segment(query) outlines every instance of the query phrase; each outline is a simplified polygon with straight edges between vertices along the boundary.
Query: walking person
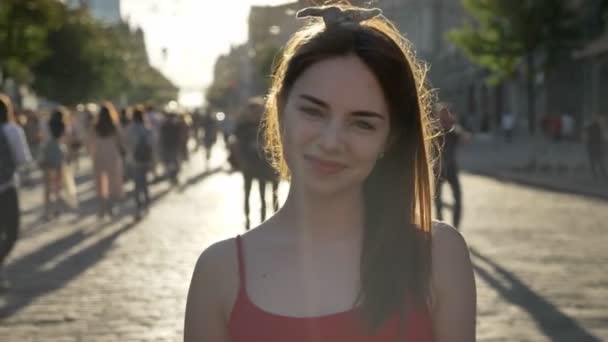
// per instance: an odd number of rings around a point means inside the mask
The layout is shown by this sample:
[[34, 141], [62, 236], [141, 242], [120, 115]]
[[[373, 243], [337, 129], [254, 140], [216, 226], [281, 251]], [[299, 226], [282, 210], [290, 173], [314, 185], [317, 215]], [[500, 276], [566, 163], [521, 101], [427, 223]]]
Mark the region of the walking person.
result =
[[152, 131], [148, 125], [146, 113], [142, 106], [134, 106], [132, 113], [132, 122], [127, 131], [127, 151], [128, 149], [127, 159], [134, 184], [133, 196], [135, 201], [136, 207], [135, 218], [140, 220], [142, 212], [148, 212], [150, 203], [150, 197], [147, 176], [153, 163], [154, 147], [154, 140]]
[[204, 133], [203, 139], [203, 143], [205, 150], [205, 169], [209, 171], [209, 166], [210, 162], [212, 149], [215, 144], [217, 140], [218, 130], [218, 124], [216, 119], [212, 115], [210, 111], [207, 111], [204, 116], [202, 120], [202, 124]]
[[594, 180], [603, 179], [608, 181], [608, 172], [606, 166], [605, 156], [604, 135], [599, 117], [595, 116], [587, 126], [585, 132], [585, 137], [586, 147], [589, 159], [590, 167], [592, 174]]
[[187, 113], [181, 113], [177, 118], [178, 140], [178, 145], [179, 159], [183, 162], [187, 162], [189, 159], [189, 154], [188, 145], [190, 138], [191, 116]]
[[158, 165], [161, 161], [160, 150], [160, 129], [163, 119], [161, 113], [157, 112], [153, 106], [147, 105], [145, 109], [146, 111], [146, 115], [149, 126], [152, 131], [153, 135], [154, 154], [151, 169], [153, 177], [153, 181], [158, 180], [161, 176], [158, 171]]
[[126, 149], [120, 129], [120, 125], [118, 115], [111, 102], [104, 102], [100, 106], [89, 142], [89, 151], [93, 161], [93, 169], [98, 201], [98, 217], [102, 218], [106, 215], [113, 216], [115, 213], [115, 205], [123, 196], [123, 166]]
[[445, 104], [440, 103], [436, 107], [436, 114], [439, 121], [440, 129], [439, 141], [440, 149], [439, 161], [435, 166], [436, 181], [435, 188], [435, 203], [437, 218], [443, 221], [443, 207], [442, 188], [445, 181], [449, 184], [453, 197], [452, 215], [453, 219], [452, 223], [454, 227], [459, 228], [462, 214], [462, 197], [461, 184], [459, 178], [459, 167], [457, 159], [457, 153], [460, 144], [470, 141], [470, 134], [465, 131], [462, 127], [458, 125], [455, 115], [451, 112], [449, 107]]
[[78, 112], [70, 112], [66, 110], [64, 115], [65, 127], [65, 142], [67, 149], [66, 161], [68, 165], [76, 170], [80, 169], [79, 168], [80, 151], [83, 145], [82, 132]]
[[173, 113], [167, 113], [165, 119], [160, 127], [160, 138], [161, 158], [163, 162], [165, 171], [165, 175], [170, 181], [172, 185], [178, 185], [178, 176], [181, 164], [180, 153], [180, 131], [177, 114]]
[[459, 233], [447, 224], [431, 221], [432, 194], [429, 147], [432, 126], [429, 121], [430, 92], [425, 88], [424, 74], [413, 56], [408, 43], [377, 9], [368, 10], [356, 7], [332, 6], [308, 8], [298, 12], [298, 17], [312, 17], [310, 25], [306, 25], [291, 38], [281, 56], [267, 100], [264, 120], [266, 151], [283, 176], [290, 178], [290, 188], [284, 206], [266, 222], [242, 235], [213, 244], [202, 253], [194, 270], [186, 307], [184, 341], [291, 341], [417, 341], [475, 341], [475, 289], [473, 271], [465, 241]]
[[501, 121], [501, 127], [503, 131], [505, 143], [511, 143], [513, 139], [513, 132], [515, 124], [515, 116], [512, 111], [507, 111], [502, 114]]
[[5, 265], [6, 259], [14, 247], [18, 238], [20, 222], [20, 213], [18, 191], [18, 181], [17, 172], [19, 168], [24, 166], [31, 161], [31, 154], [22, 128], [16, 124], [11, 99], [7, 96], [0, 93], [0, 219], [0, 290], [4, 290], [10, 287], [10, 283], [5, 273]]
[[61, 209], [60, 207], [62, 199], [61, 193], [64, 174], [64, 167], [68, 160], [68, 154], [67, 147], [63, 139], [66, 132], [66, 118], [67, 114], [63, 108], [59, 108], [52, 112], [47, 123], [49, 135], [41, 147], [37, 158], [38, 164], [43, 174], [44, 194], [44, 208], [43, 219], [48, 220], [53, 216], [59, 216]]
[[[30, 110], [26, 110], [23, 117], [25, 122], [21, 125], [25, 134], [26, 140], [32, 155], [37, 155], [38, 147], [41, 141], [40, 140], [41, 135], [38, 117], [36, 113]], [[34, 185], [34, 183], [31, 175], [35, 167], [34, 163], [30, 163], [22, 168], [21, 174], [23, 178], [20, 181], [22, 186], [30, 187]]]

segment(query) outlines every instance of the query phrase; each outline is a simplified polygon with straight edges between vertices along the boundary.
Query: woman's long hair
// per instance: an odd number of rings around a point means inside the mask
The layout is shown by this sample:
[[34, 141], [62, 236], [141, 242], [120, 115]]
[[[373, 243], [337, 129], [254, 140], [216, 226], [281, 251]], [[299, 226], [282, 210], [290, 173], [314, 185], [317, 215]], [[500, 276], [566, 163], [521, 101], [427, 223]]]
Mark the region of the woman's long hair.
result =
[[119, 118], [117, 113], [111, 102], [105, 102], [101, 104], [94, 126], [96, 134], [101, 137], [105, 137], [113, 135], [117, 133], [119, 125]]
[[66, 120], [68, 119], [69, 113], [65, 107], [58, 107], [52, 112], [48, 122], [48, 126], [50, 134], [54, 139], [58, 139], [62, 137], [65, 133], [66, 129]]
[[2, 124], [10, 122], [15, 122], [15, 117], [11, 99], [6, 95], [1, 93], [0, 94], [0, 124]]
[[430, 299], [432, 171], [431, 144], [433, 136], [430, 114], [432, 96], [425, 84], [426, 68], [416, 60], [409, 44], [392, 24], [381, 16], [356, 25], [335, 25], [327, 28], [322, 21], [314, 19], [291, 38], [279, 59], [275, 60], [272, 87], [267, 99], [264, 121], [266, 153], [275, 168], [285, 178], [290, 177], [281, 142], [281, 116], [290, 91], [300, 75], [312, 65], [326, 59], [339, 56], [356, 55], [373, 72], [383, 91], [390, 110], [390, 125], [389, 146], [383, 157], [378, 161], [364, 185], [365, 221], [364, 238], [360, 263], [361, 289], [356, 303], [371, 330], [378, 328], [383, 322], [397, 314], [404, 320], [409, 309], [414, 308], [426, 310]]

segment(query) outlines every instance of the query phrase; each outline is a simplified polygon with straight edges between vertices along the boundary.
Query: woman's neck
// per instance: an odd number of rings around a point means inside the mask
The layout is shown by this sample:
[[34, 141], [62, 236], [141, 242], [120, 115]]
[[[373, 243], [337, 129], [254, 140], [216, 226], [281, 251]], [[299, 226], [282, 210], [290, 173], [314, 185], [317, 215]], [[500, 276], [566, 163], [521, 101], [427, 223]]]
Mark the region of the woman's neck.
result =
[[363, 231], [364, 219], [364, 206], [362, 192], [359, 190], [341, 193], [330, 196], [323, 196], [296, 190], [292, 184], [285, 204], [276, 217], [281, 223], [280, 225], [296, 232], [298, 238], [312, 242], [336, 242], [356, 239], [359, 240]]

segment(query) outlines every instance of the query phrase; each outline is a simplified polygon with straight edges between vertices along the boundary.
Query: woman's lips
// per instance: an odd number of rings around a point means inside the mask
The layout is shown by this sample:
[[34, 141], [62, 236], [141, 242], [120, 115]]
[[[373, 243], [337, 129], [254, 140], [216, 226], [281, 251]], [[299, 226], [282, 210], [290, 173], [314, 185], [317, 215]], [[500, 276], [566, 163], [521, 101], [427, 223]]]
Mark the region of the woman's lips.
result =
[[330, 174], [334, 174], [339, 172], [346, 168], [346, 165], [338, 162], [332, 161], [311, 156], [305, 155], [305, 158], [316, 172], [323, 174], [329, 175]]

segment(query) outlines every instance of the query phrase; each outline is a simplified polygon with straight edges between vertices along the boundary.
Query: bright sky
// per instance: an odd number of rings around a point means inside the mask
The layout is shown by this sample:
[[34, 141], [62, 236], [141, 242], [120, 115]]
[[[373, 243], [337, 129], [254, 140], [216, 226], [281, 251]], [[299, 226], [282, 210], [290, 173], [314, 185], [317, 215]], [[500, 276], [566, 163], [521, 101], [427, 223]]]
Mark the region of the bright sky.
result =
[[[203, 90], [212, 80], [213, 67], [217, 56], [228, 51], [231, 45], [243, 43], [247, 38], [247, 26], [250, 5], [275, 5], [292, 1], [288, 0], [121, 0], [121, 15], [134, 25], [142, 27], [144, 31], [151, 64], [158, 68], [180, 88], [180, 103], [187, 106], [197, 105], [201, 103]], [[169, 52], [165, 61], [162, 52], [164, 47]]]

